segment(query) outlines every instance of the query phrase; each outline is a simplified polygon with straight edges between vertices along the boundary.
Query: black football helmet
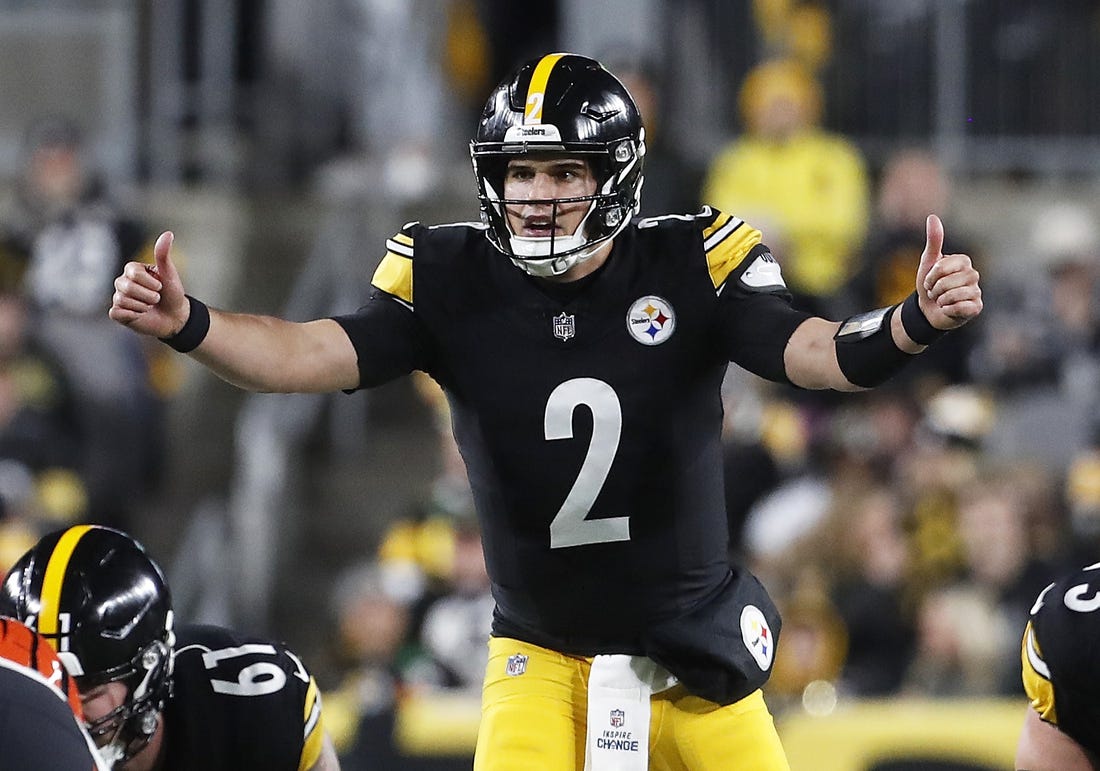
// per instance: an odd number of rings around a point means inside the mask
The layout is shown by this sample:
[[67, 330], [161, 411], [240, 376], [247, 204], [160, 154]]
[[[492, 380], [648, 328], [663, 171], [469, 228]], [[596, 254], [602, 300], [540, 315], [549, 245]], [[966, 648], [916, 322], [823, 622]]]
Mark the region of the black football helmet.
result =
[[126, 701], [111, 713], [87, 725], [105, 760], [113, 765], [132, 757], [146, 745], [157, 728], [159, 714], [170, 694], [174, 635], [170, 593], [162, 572], [135, 540], [120, 531], [100, 526], [80, 525], [46, 535], [11, 568], [0, 587], [0, 614], [18, 618], [48, 640], [82, 692], [108, 682], [121, 681], [129, 687]]
[[[638, 210], [645, 150], [643, 120], [630, 94], [620, 81], [592, 58], [559, 52], [525, 62], [491, 93], [470, 146], [481, 211], [491, 243], [532, 276], [556, 276], [595, 254], [603, 244], [617, 235]], [[556, 153], [588, 159], [599, 185], [594, 196], [537, 201], [551, 205], [554, 218], [559, 204], [590, 201], [588, 212], [574, 235], [532, 238], [515, 235], [508, 224], [505, 206], [532, 202], [503, 199], [503, 183], [509, 158], [536, 153]]]

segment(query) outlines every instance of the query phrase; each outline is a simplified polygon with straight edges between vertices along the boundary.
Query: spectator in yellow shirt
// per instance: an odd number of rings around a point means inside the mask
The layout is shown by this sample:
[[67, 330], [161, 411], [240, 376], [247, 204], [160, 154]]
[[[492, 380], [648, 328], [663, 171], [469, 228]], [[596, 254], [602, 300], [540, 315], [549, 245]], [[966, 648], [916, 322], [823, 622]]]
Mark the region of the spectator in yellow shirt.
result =
[[864, 159], [858, 148], [845, 138], [822, 129], [819, 124], [823, 99], [820, 86], [807, 70], [792, 60], [774, 60], [754, 67], [742, 84], [739, 100], [744, 132], [718, 153], [708, 171], [703, 190], [703, 202], [760, 225], [768, 234], [789, 286], [803, 308], [815, 313], [829, 313], [830, 301], [847, 280], [867, 230], [869, 187]]

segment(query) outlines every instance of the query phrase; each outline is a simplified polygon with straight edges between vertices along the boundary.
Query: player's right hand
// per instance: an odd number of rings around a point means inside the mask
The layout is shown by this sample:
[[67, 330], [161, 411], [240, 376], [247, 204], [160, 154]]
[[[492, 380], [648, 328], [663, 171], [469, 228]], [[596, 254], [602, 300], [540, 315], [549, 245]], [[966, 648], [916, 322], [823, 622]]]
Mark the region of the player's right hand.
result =
[[182, 329], [187, 320], [190, 309], [179, 275], [169, 256], [174, 236], [169, 230], [159, 236], [154, 247], [155, 265], [133, 261], [126, 264], [122, 273], [114, 282], [115, 289], [109, 314], [110, 318], [140, 333], [161, 338], [172, 336]]

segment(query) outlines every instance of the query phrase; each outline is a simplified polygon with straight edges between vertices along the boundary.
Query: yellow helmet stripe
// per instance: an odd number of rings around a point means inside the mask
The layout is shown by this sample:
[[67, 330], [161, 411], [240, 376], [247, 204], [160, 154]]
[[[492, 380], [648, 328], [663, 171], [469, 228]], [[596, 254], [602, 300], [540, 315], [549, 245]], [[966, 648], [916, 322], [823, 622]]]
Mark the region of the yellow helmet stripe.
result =
[[541, 123], [546, 89], [550, 73], [555, 65], [565, 54], [558, 53], [544, 56], [537, 64], [531, 78], [526, 98], [524, 124], [536, 124]]
[[93, 526], [89, 525], [73, 526], [63, 533], [49, 558], [45, 572], [41, 594], [41, 606], [37, 626], [39, 632], [45, 636], [56, 651], [58, 645], [56, 638], [59, 628], [60, 601], [63, 581], [69, 561], [79, 541]]

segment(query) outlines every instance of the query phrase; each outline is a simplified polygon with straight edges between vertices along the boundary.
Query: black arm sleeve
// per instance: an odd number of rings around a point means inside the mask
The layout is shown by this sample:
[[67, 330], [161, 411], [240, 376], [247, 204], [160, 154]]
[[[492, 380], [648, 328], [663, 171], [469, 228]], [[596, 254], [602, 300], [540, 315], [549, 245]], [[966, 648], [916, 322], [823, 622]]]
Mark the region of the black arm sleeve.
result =
[[719, 300], [722, 330], [729, 360], [759, 376], [775, 382], [790, 383], [785, 370], [784, 355], [786, 345], [796, 328], [812, 315], [795, 309], [790, 305], [790, 295], [784, 292], [749, 292], [736, 286], [734, 281], [728, 281]]
[[358, 388], [367, 388], [379, 385], [416, 370], [429, 371], [431, 346], [429, 336], [413, 310], [390, 295], [373, 287], [368, 303], [352, 314], [333, 316], [334, 320], [344, 329], [356, 350], [360, 377]]

